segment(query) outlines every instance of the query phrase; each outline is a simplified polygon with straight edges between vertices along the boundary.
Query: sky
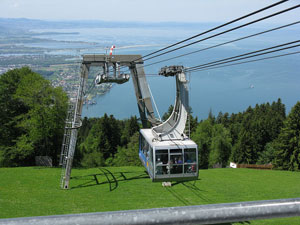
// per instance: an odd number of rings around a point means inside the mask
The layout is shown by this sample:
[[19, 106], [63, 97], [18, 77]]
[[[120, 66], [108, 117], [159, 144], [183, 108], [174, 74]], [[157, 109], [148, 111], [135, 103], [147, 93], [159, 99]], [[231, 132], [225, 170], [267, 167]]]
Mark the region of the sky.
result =
[[[118, 21], [164, 22], [221, 22], [233, 19], [271, 4], [280, 0], [0, 0], [0, 18], [24, 18], [48, 20], [95, 20]], [[295, 21], [299, 19], [300, 9], [294, 11], [270, 20], [271, 23]], [[275, 12], [294, 5], [299, 4], [300, 0], [291, 0], [267, 12]]]

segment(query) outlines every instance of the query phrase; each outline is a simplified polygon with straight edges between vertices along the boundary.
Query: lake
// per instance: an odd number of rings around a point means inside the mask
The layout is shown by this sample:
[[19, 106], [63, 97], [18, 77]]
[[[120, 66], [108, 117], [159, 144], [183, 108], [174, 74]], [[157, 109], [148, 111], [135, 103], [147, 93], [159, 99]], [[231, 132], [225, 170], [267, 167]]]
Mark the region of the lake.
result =
[[[300, 58], [299, 54], [274, 59], [239, 65], [204, 71], [187, 74], [190, 81], [190, 104], [194, 115], [201, 119], [206, 119], [210, 110], [216, 115], [220, 112], [236, 113], [245, 110], [249, 106], [262, 103], [276, 101], [281, 98], [288, 112], [295, 103], [300, 100]], [[159, 58], [151, 60], [145, 62], [145, 70], [150, 87], [161, 116], [166, 112], [170, 104], [174, 104], [175, 98], [175, 79], [155, 76], [161, 67], [167, 65], [181, 65], [188, 67], [261, 49], [295, 40], [299, 33], [299, 26], [278, 31], [213, 49], [151, 66], [147, 66], [147, 64], [203, 48], [212, 45], [275, 27], [270, 25], [270, 27], [250, 28], [231, 33], [227, 35], [194, 45]], [[95, 43], [85, 48], [80, 54], [97, 53], [105, 53], [104, 48], [116, 44], [115, 54], [139, 54], [143, 55], [190, 36], [202, 32], [193, 27], [171, 29], [173, 27], [163, 28], [89, 28], [62, 30], [57, 29], [35, 30], [39, 32], [79, 32], [78, 34], [50, 35], [43, 37], [61, 41], [69, 40]], [[92, 117], [101, 117], [104, 113], [112, 114], [119, 119], [129, 118], [132, 114], [139, 116], [132, 82], [120, 85], [116, 85], [105, 95], [96, 97], [97, 104], [85, 106], [83, 110], [83, 116]], [[70, 49], [65, 51], [69, 54], [72, 49], [72, 43], [66, 43], [65, 47]], [[299, 48], [277, 54], [299, 51]], [[76, 53], [77, 44], [73, 49], [75, 55]]]

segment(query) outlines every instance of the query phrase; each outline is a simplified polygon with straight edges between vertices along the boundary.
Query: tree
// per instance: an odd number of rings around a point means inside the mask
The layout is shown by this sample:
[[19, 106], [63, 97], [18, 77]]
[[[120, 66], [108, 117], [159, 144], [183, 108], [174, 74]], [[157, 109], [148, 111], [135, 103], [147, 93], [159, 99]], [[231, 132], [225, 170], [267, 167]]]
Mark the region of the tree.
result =
[[231, 148], [232, 148], [231, 144], [231, 140], [229, 131], [221, 124], [216, 124], [213, 126], [212, 133], [212, 137], [210, 150], [209, 157], [209, 167], [213, 167], [216, 163], [224, 167], [228, 164], [228, 162], [231, 152]]
[[198, 146], [199, 156], [199, 168], [203, 169], [207, 169], [209, 165], [209, 155], [211, 143], [212, 135], [212, 124], [210, 120], [206, 120], [204, 121], [199, 123], [197, 127], [195, 132], [192, 135], [192, 140], [194, 140]]
[[9, 71], [5, 73], [0, 76], [0, 125], [0, 165], [6, 166], [10, 166], [12, 164], [11, 157], [14, 158], [13, 156], [9, 157], [9, 152], [15, 148], [15, 144], [18, 137], [19, 137], [26, 132], [22, 128], [18, 126], [18, 116], [29, 111], [28, 107], [23, 104], [19, 99], [14, 98], [14, 94], [15, 94], [18, 87], [19, 81], [27, 74], [31, 72], [28, 68], [22, 68]]
[[223, 114], [221, 111], [220, 111], [216, 119], [216, 123], [221, 124], [226, 128], [229, 128], [230, 124], [230, 118], [228, 113], [227, 112]]
[[[6, 124], [14, 124], [6, 127], [9, 132], [15, 133], [10, 137], [1, 137], [6, 139], [6, 146], [4, 146], [2, 154], [3, 157], [2, 164], [7, 166], [34, 165], [34, 156], [39, 155], [44, 155], [51, 156], [55, 165], [58, 163], [58, 156], [63, 135], [63, 131], [67, 107], [67, 97], [61, 88], [53, 88], [50, 83], [38, 74], [33, 72], [28, 68], [23, 68], [12, 71], [0, 77], [2, 81], [12, 84], [14, 88], [10, 88], [10, 91], [4, 104], [4, 111], [11, 110], [15, 110], [14, 113], [6, 114]], [[10, 104], [16, 104], [20, 103], [21, 108], [14, 106], [10, 106]], [[6, 89], [6, 85], [0, 85], [0, 90]]]
[[214, 124], [216, 119], [215, 120], [215, 116], [213, 114], [212, 109], [211, 107], [208, 115], [208, 120], [210, 120], [212, 124]]
[[96, 123], [98, 119], [96, 118], [90, 118], [84, 117], [84, 119], [82, 121], [82, 125], [78, 131], [78, 134], [76, 144], [75, 152], [73, 162], [73, 166], [80, 166], [83, 158], [83, 155], [85, 151], [85, 149], [81, 147], [81, 146], [88, 136], [91, 129], [93, 125], [94, 124]]
[[270, 142], [266, 144], [264, 151], [259, 154], [258, 164], [268, 164], [272, 163], [272, 162], [274, 159], [275, 153], [274, 144], [271, 142]]
[[198, 118], [197, 116], [195, 117], [192, 116], [192, 114], [189, 115], [190, 125], [190, 131], [191, 135], [195, 132], [198, 125]]
[[55, 165], [57, 165], [59, 152], [63, 135], [64, 124], [66, 115], [67, 105], [67, 97], [61, 88], [53, 88], [49, 82], [36, 73], [30, 73], [20, 81], [18, 88], [16, 91], [15, 97], [21, 100], [24, 104], [30, 108], [29, 112], [20, 116], [20, 126], [26, 130], [26, 135], [35, 149], [35, 155], [51, 156]]
[[285, 117], [285, 108], [280, 99], [279, 98], [277, 102], [273, 102], [271, 106], [269, 103], [259, 105], [257, 104], [254, 109], [249, 106], [247, 110], [241, 115], [239, 120], [236, 119], [231, 121], [230, 129], [233, 142], [232, 160], [238, 163], [245, 163], [254, 164], [258, 162], [260, 155], [261, 157], [266, 149], [266, 145], [276, 139], [279, 133], [284, 121]]
[[232, 149], [231, 143], [230, 132], [221, 124], [214, 124], [214, 120], [210, 118], [206, 120], [199, 123], [196, 130], [192, 135], [192, 140], [194, 140], [198, 146], [199, 154], [199, 168], [206, 169], [212, 167], [216, 164], [219, 164], [223, 166], [227, 165], [231, 152], [231, 147]]
[[139, 166], [141, 165], [141, 161], [139, 159], [139, 155], [138, 151], [139, 147], [139, 134], [137, 131], [135, 134], [131, 136], [130, 140], [127, 147], [118, 147], [118, 150], [113, 160], [113, 165], [116, 166]]
[[[113, 158], [115, 153], [117, 152], [117, 148], [120, 144], [120, 140], [121, 134], [119, 124], [117, 120], [112, 116], [108, 117], [106, 113], [102, 118], [98, 119], [96, 123], [92, 127], [86, 140], [81, 144], [80, 148], [84, 156], [83, 161], [86, 162], [82, 165], [91, 167], [96, 166], [103, 166], [106, 164], [103, 162], [109, 158]], [[85, 160], [92, 157], [88, 155], [96, 156], [96, 155], [103, 158], [103, 160], [99, 160], [93, 161], [90, 165], [87, 163], [92, 161], [90, 160]]]
[[[228, 128], [229, 128], [232, 140], [232, 146], [233, 146], [237, 143], [239, 134], [241, 130], [242, 126], [243, 115], [240, 111], [238, 114], [234, 114], [232, 113], [230, 117], [229, 122]], [[226, 127], [224, 124], [223, 125]]]
[[231, 159], [233, 161], [237, 163], [245, 163], [250, 164], [255, 163], [253, 160], [253, 153], [254, 155], [253, 145], [254, 141], [252, 135], [251, 137], [251, 133], [244, 129], [240, 133], [238, 142], [234, 146], [232, 150]]
[[89, 152], [88, 154], [84, 154], [81, 164], [84, 167], [92, 167], [105, 166], [105, 161], [102, 153], [94, 149], [94, 150]]
[[300, 171], [300, 102], [297, 102], [292, 109], [284, 123], [279, 135], [274, 144], [275, 152], [275, 158], [273, 161], [274, 166], [279, 169], [288, 170], [293, 170]]
[[124, 121], [124, 126], [122, 130], [121, 144], [122, 146], [126, 146], [130, 140], [131, 137], [137, 132], [139, 132], [140, 128], [140, 126], [136, 117], [137, 116], [131, 116], [131, 118], [127, 120]]

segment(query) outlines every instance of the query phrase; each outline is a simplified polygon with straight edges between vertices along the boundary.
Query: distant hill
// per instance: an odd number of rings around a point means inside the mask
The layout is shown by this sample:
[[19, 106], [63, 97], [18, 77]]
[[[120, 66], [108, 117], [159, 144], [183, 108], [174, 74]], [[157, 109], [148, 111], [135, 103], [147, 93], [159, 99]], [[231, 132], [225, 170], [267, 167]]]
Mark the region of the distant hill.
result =
[[143, 27], [190, 27], [201, 28], [203, 29], [207, 27], [210, 27], [214, 24], [202, 23], [189, 23], [167, 22], [160, 23], [140, 22], [121, 22], [123, 21], [118, 22], [95, 20], [81, 20], [59, 21], [50, 21], [33, 19], [21, 18], [0, 18], [0, 28], [7, 29], [23, 30], [27, 29], [46, 29], [44, 28], [52, 29], [75, 28], [116, 28]]

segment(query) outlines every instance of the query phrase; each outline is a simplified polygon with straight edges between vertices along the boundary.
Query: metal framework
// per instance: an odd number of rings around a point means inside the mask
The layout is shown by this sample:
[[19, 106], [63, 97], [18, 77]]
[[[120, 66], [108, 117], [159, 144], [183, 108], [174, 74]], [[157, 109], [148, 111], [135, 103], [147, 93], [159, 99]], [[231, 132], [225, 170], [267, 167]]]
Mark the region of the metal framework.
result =
[[36, 217], [32, 217], [8, 219], [0, 219], [0, 225], [68, 225], [123, 225], [140, 225], [145, 224], [149, 225], [160, 224], [182, 224], [186, 225], [197, 224], [215, 224], [231, 222], [237, 222], [253, 220], [286, 217], [291, 217], [300, 216], [300, 198], [296, 198], [294, 199], [286, 199], [246, 202], [221, 204], [203, 205], [180, 207], [162, 208], [138, 210], [92, 213], [67, 215], [63, 215]]
[[68, 189], [71, 175], [72, 164], [75, 151], [78, 129], [81, 125], [81, 116], [87, 80], [89, 73], [90, 67], [99, 67], [99, 71], [103, 71], [95, 79], [96, 84], [111, 82], [121, 84], [126, 82], [130, 79], [128, 74], [121, 74], [120, 67], [128, 67], [130, 71], [135, 91], [138, 107], [143, 128], [150, 128], [153, 135], [153, 140], [160, 141], [176, 141], [174, 140], [188, 141], [189, 139], [185, 132], [189, 111], [188, 84], [183, 66], [175, 66], [163, 67], [160, 72], [160, 75], [167, 76], [176, 76], [176, 99], [173, 111], [171, 115], [166, 121], [162, 123], [155, 117], [151, 99], [151, 93], [146, 78], [144, 70], [142, 57], [138, 55], [84, 55], [81, 66], [80, 82], [77, 95], [76, 101], [70, 104], [68, 116], [66, 123], [64, 138], [61, 154], [60, 164], [62, 165], [61, 184], [61, 188]]
[[[105, 72], [101, 77], [102, 78], [106, 77], [106, 79], [102, 79], [102, 82], [107, 82], [124, 83], [123, 81], [127, 79], [125, 75], [121, 75], [117, 68], [126, 66], [130, 69], [131, 75], [133, 82], [140, 115], [143, 126], [146, 127], [148, 126], [148, 120], [152, 126], [158, 125], [159, 121], [155, 117], [153, 108], [151, 100], [151, 97], [144, 70], [143, 66], [143, 61], [141, 55], [84, 55], [83, 58], [82, 64], [88, 66], [88, 68], [92, 66], [98, 67], [102, 67]], [[110, 68], [113, 68], [113, 75], [109, 77]]]
[[[130, 69], [134, 86], [139, 111], [141, 118], [142, 124], [144, 128], [148, 127], [150, 122], [151, 127], [159, 124], [159, 120], [155, 118], [149, 89], [143, 67], [143, 63], [141, 55], [84, 55], [81, 66], [80, 82], [79, 85], [76, 101], [70, 103], [68, 115], [66, 122], [65, 131], [61, 153], [60, 161], [60, 165], [62, 165], [61, 184], [61, 188], [68, 190], [71, 173], [72, 164], [75, 151], [78, 129], [81, 125], [81, 116], [86, 86], [89, 70], [92, 67], [100, 67], [104, 73], [96, 77], [96, 83], [98, 84], [108, 82], [113, 82], [121, 84], [129, 80], [129, 75], [120, 73], [119, 66], [126, 66]], [[110, 68], [113, 68], [113, 74], [110, 76]]]
[[171, 115], [166, 121], [159, 125], [152, 128], [153, 134], [159, 141], [168, 140], [183, 140], [187, 138], [185, 133], [186, 123], [188, 118], [189, 106], [189, 99], [188, 82], [185, 75], [183, 66], [171, 66], [167, 67], [163, 67], [159, 74], [165, 76], [176, 76], [176, 98], [174, 107]]
[[60, 165], [62, 165], [61, 182], [61, 188], [68, 189], [69, 187], [69, 182], [71, 174], [71, 171], [76, 144], [77, 139], [78, 129], [81, 125], [81, 116], [83, 104], [83, 99], [88, 75], [89, 67], [88, 65], [82, 64], [81, 69], [80, 81], [76, 101], [74, 102], [70, 102], [69, 105], [68, 117], [67, 117], [64, 135], [61, 153], [60, 161]]

